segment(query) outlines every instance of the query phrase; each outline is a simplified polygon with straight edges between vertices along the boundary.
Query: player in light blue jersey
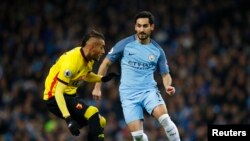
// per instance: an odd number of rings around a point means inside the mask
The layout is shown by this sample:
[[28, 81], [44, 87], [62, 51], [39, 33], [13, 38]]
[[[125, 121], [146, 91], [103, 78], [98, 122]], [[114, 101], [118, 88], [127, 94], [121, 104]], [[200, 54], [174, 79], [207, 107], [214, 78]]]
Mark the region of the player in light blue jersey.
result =
[[[98, 75], [105, 75], [109, 67], [112, 63], [120, 61], [121, 69], [121, 77], [119, 90], [120, 94], [120, 98], [122, 105], [124, 117], [132, 136], [134, 141], [148, 141], [148, 137], [143, 131], [143, 108], [151, 115], [156, 118], [165, 130], [167, 136], [170, 141], [179, 141], [180, 139], [177, 127], [170, 118], [168, 114], [167, 108], [165, 103], [157, 87], [157, 83], [154, 79], [154, 73], [156, 70], [161, 74], [164, 86], [167, 94], [172, 95], [175, 93], [175, 89], [172, 85], [171, 87], [172, 79], [169, 72], [169, 68], [165, 54], [163, 50], [155, 41], [150, 38], [151, 33], [154, 29], [154, 17], [150, 12], [146, 11], [142, 11], [135, 16], [135, 28], [136, 34], [128, 37], [120, 41], [111, 49], [109, 53], [103, 61], [98, 71]], [[95, 87], [92, 94], [95, 99], [100, 99], [101, 95], [101, 83], [96, 83]]]

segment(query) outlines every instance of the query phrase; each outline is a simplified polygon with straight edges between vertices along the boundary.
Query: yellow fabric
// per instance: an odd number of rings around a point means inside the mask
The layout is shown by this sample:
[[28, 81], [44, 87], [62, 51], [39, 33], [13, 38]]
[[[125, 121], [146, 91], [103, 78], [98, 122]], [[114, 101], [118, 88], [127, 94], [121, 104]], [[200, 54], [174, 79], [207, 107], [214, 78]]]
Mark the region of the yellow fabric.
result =
[[99, 116], [100, 120], [100, 124], [103, 129], [106, 125], [106, 119], [102, 116], [101, 115]]
[[98, 75], [93, 75], [95, 74], [90, 71], [92, 71], [92, 67], [94, 63], [94, 60], [86, 61], [81, 51], [81, 47], [75, 47], [75, 48], [67, 52], [60, 56], [60, 57], [57, 61], [51, 68], [47, 77], [45, 81], [45, 89], [43, 99], [47, 100], [55, 95], [55, 90], [57, 83], [57, 81], [61, 81], [63, 83], [67, 85], [67, 86], [64, 91], [64, 93], [71, 94], [75, 94], [80, 81], [84, 80], [90, 82], [100, 82], [102, 76]]
[[86, 77], [82, 78], [86, 81], [89, 82], [100, 82], [102, 77], [101, 75], [98, 75], [92, 72], [91, 72], [87, 74]]
[[55, 97], [57, 104], [63, 116], [63, 117], [67, 118], [66, 117], [70, 116], [69, 112], [66, 106], [66, 103], [64, 98], [63, 93], [67, 86], [64, 84], [60, 82], [58, 82], [56, 86]]
[[87, 120], [96, 113], [98, 112], [98, 109], [97, 108], [93, 106], [89, 106], [84, 115], [84, 116]]
[[104, 138], [104, 134], [100, 134], [99, 133], [98, 138]]

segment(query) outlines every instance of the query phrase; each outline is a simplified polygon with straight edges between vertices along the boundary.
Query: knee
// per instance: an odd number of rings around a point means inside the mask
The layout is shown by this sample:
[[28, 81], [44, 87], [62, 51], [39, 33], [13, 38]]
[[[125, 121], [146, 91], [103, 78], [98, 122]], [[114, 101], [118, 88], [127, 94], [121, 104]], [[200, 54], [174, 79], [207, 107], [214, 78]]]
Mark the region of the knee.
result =
[[100, 123], [100, 124], [103, 129], [106, 125], [106, 120], [103, 116], [99, 115]]
[[[84, 115], [84, 116], [87, 120], [93, 116], [95, 114], [99, 112], [98, 108], [97, 108], [93, 106], [89, 106], [86, 111]], [[106, 119], [102, 116], [99, 114], [99, 121], [102, 128], [104, 128], [106, 125]]]
[[89, 106], [86, 111], [84, 115], [84, 116], [87, 120], [95, 114], [99, 112], [98, 108], [97, 108], [93, 106]]

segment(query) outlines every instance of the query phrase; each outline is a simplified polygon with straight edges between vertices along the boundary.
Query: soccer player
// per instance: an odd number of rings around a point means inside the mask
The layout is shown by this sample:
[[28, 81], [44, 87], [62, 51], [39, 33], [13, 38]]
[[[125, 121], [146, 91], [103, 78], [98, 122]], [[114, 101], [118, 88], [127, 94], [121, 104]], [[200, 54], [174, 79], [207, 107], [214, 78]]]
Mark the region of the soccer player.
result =
[[[171, 119], [168, 113], [166, 105], [157, 87], [156, 81], [154, 79], [154, 73], [157, 69], [162, 77], [163, 83], [167, 94], [172, 95], [175, 93], [175, 89], [172, 85], [171, 87], [172, 79], [169, 72], [169, 68], [165, 54], [162, 48], [150, 37], [151, 33], [154, 29], [154, 17], [150, 12], [146, 11], [142, 11], [136, 15], [134, 20], [135, 24], [134, 29], [135, 27], [136, 34], [128, 37], [118, 42], [110, 51], [100, 66], [98, 72], [99, 75], [103, 75], [107, 72], [109, 67], [112, 63], [120, 61], [121, 69], [121, 77], [119, 89], [121, 104], [122, 102], [123, 113], [128, 127], [130, 131], [134, 141], [148, 141], [148, 137], [143, 131], [143, 108], [151, 115], [158, 120], [165, 130], [167, 136], [170, 141], [179, 141], [180, 139], [177, 127]], [[93, 91], [92, 92], [93, 97], [97, 100], [101, 98], [101, 83], [96, 83]]]
[[99, 59], [105, 52], [104, 45], [105, 47], [105, 40], [103, 34], [94, 30], [92, 30], [85, 36], [80, 47], [76, 47], [60, 56], [56, 63], [51, 67], [48, 75], [45, 82], [45, 89], [43, 98], [48, 108], [48, 110], [57, 116], [65, 120], [70, 131], [72, 135], [78, 136], [80, 133], [79, 129], [87, 125], [89, 126], [89, 140], [98, 141], [104, 141], [104, 136], [103, 132], [106, 122], [105, 118], [100, 115], [97, 107], [86, 105], [81, 98], [77, 97], [76, 91], [81, 81], [94, 82], [106, 82], [112, 79], [115, 73], [111, 73], [103, 77], [102, 75], [98, 75], [92, 72], [92, 67], [95, 61], [98, 61]]

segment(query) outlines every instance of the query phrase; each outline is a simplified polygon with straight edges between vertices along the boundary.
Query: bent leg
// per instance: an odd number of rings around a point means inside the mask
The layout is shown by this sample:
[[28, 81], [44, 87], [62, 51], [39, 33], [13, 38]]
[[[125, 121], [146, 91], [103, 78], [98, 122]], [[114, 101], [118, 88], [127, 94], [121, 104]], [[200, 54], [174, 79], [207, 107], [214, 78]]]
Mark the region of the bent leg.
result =
[[[100, 121], [99, 121], [102, 128], [103, 128], [103, 130], [106, 125], [106, 120], [103, 116], [99, 115]], [[90, 128], [87, 134], [88, 136], [87, 137], [88, 141], [93, 141], [94, 140], [90, 130]]]
[[104, 132], [103, 134], [104, 127], [106, 123], [106, 120], [105, 119], [100, 117], [99, 113], [97, 108], [93, 106], [89, 106], [89, 107], [86, 111], [84, 115], [84, 116], [88, 121], [89, 125], [90, 135], [93, 140], [94, 141], [103, 141], [104, 139]]
[[143, 133], [143, 118], [144, 120], [143, 113], [143, 108], [141, 102], [141, 98], [139, 97], [143, 96], [143, 93], [139, 94], [141, 95], [137, 95], [137, 98], [129, 99], [124, 99], [121, 101], [122, 103], [123, 112], [125, 120], [130, 131], [134, 141], [148, 141], [147, 137], [145, 133]]
[[160, 105], [155, 108], [154, 107], [153, 113], [152, 113], [155, 118], [158, 119], [159, 122], [163, 127], [167, 136], [170, 141], [180, 141], [179, 133], [177, 128], [173, 121], [171, 119], [169, 115], [168, 116], [167, 107], [166, 109], [165, 105]]

